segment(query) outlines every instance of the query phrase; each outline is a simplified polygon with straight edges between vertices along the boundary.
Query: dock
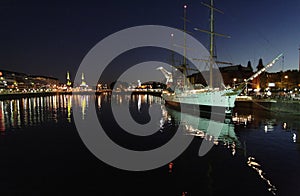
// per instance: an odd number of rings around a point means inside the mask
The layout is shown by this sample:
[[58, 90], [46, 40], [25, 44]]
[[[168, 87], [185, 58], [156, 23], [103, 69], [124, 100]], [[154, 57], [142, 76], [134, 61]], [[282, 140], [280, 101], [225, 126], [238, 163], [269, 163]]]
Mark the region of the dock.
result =
[[256, 109], [265, 110], [272, 112], [277, 112], [288, 113], [298, 115], [300, 115], [300, 101], [298, 100], [289, 99], [271, 98], [256, 98], [248, 96], [238, 96], [235, 103], [235, 107], [244, 108], [252, 108]]

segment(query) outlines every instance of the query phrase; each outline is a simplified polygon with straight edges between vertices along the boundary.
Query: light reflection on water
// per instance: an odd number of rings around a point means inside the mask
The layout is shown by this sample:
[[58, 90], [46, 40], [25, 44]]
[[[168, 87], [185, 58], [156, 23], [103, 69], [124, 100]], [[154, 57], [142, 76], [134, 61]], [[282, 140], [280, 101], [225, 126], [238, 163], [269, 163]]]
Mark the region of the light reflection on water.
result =
[[43, 124], [48, 122], [51, 123], [56, 123], [63, 120], [67, 120], [70, 124], [72, 121], [72, 106], [81, 107], [82, 117], [84, 119], [86, 108], [87, 110], [89, 99], [89, 95], [58, 95], [56, 96], [36, 97], [32, 97], [10, 100], [0, 101], [0, 131], [3, 133], [8, 130], [19, 129]]
[[276, 195], [276, 190], [277, 190], [275, 186], [276, 185], [273, 185], [269, 179], [267, 179], [265, 172], [261, 169], [261, 165], [260, 164], [256, 162], [254, 157], [248, 157], [248, 161], [247, 162], [248, 166], [255, 170], [263, 181], [265, 181], [267, 185], [267, 190], [271, 192], [274, 195]]
[[[89, 95], [55, 95], [57, 96], [33, 97], [11, 100], [0, 101], [0, 130], [3, 134], [6, 130], [17, 129], [38, 125], [48, 122], [53, 123], [63, 120], [67, 120], [67, 122], [72, 123], [72, 107], [80, 108], [83, 121], [86, 115], [86, 111], [91, 103], [91, 96]], [[269, 115], [261, 117], [262, 113], [259, 111], [236, 111], [233, 115], [230, 123], [226, 125], [234, 129], [233, 125], [261, 129], [266, 133], [271, 132], [278, 128], [277, 124], [281, 123], [282, 130], [292, 132], [291, 136], [291, 140], [296, 143], [299, 139], [298, 134], [300, 125], [299, 121], [299, 117], [277, 116], [271, 116]], [[108, 104], [112, 103], [117, 104], [126, 104], [131, 106], [129, 107], [136, 107], [138, 111], [147, 105], [151, 105], [155, 103], [163, 105], [163, 102], [160, 97], [143, 95], [130, 95], [114, 94], [112, 95], [104, 94], [92, 100], [92, 101], [96, 101], [97, 110], [101, 111], [102, 104]], [[168, 109], [169, 113], [163, 106], [162, 109], [163, 116], [168, 116], [170, 121], [170, 113], [178, 122], [180, 114], [176, 111]], [[194, 129], [194, 136], [198, 128], [201, 132], [204, 128], [202, 127], [198, 127], [192, 123], [188, 123], [185, 126], [190, 130]], [[199, 118], [192, 115], [184, 114], [191, 122], [195, 122]], [[167, 119], [161, 119], [160, 125], [161, 124]], [[197, 118], [193, 120], [192, 118]]]
[[[165, 107], [161, 98], [153, 96], [141, 95], [128, 95], [114, 94], [112, 95], [104, 94], [100, 96], [82, 95], [62, 95], [42, 97], [23, 98], [21, 99], [0, 101], [0, 137], [5, 136], [8, 131], [30, 127], [32, 127], [46, 123], [56, 123], [63, 122], [72, 123], [72, 112], [74, 108], [78, 108], [84, 121], [87, 111], [94, 101], [96, 102], [96, 107], [100, 112], [105, 109], [110, 103], [128, 105], [138, 113], [155, 103], [161, 105], [162, 118], [159, 123], [160, 125], [160, 131], [164, 131], [172, 125], [177, 126], [181, 115], [185, 121], [181, 123], [185, 135], [203, 139], [214, 143], [217, 148], [224, 147], [224, 152], [230, 152], [231, 156], [241, 156], [245, 158], [245, 161], [240, 163], [253, 169], [257, 175], [257, 181], [248, 183], [257, 183], [262, 182], [266, 185], [266, 189], [273, 194], [277, 194], [282, 188], [280, 182], [289, 179], [290, 174], [288, 170], [284, 172], [285, 167], [293, 168], [294, 174], [300, 174], [298, 167], [299, 155], [300, 150], [299, 145], [300, 141], [298, 136], [300, 125], [299, 116], [294, 116], [275, 114], [265, 112], [257, 110], [237, 109], [234, 113], [233, 117], [229, 121], [219, 122], [214, 122], [224, 125], [220, 137], [206, 132], [209, 121], [208, 119], [200, 118], [200, 124], [196, 123], [199, 117], [191, 114], [181, 113], [175, 110]], [[289, 165], [279, 169], [284, 171], [278, 171], [278, 165]], [[299, 180], [299, 178], [291, 180]], [[283, 173], [277, 174], [279, 172]]]
[[[90, 105], [91, 95], [55, 95], [57, 96], [36, 97], [32, 97], [17, 99], [0, 101], [0, 131], [3, 132], [10, 129], [19, 129], [21, 128], [39, 125], [47, 122], [51, 122], [58, 123], [56, 122], [66, 119], [70, 124], [72, 121], [72, 107], [80, 108], [83, 121], [86, 115], [86, 111]], [[102, 102], [105, 104], [112, 102], [118, 104], [129, 104], [130, 100], [133, 102], [138, 101], [139, 105], [138, 106], [140, 110], [142, 104], [146, 104], [161, 103], [161, 99], [158, 97], [139, 95], [135, 96], [125, 95], [112, 95], [104, 94], [101, 96], [96, 96], [96, 104], [99, 110], [101, 110]]]

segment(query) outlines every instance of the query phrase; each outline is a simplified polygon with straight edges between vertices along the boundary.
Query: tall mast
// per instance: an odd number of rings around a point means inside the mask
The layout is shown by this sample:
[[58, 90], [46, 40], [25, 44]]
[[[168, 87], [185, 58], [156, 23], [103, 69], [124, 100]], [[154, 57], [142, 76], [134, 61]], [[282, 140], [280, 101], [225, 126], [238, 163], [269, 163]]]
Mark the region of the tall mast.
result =
[[[210, 72], [209, 79], [209, 87], [212, 88], [213, 86], [213, 65], [215, 61], [214, 42], [215, 35], [216, 36], [220, 36], [228, 38], [230, 38], [230, 36], [222, 34], [216, 33], [214, 30], [214, 11], [216, 11], [223, 14], [224, 13], [220, 10], [214, 7], [214, 1], [212, 0], [210, 0], [210, 5], [202, 2], [202, 4], [210, 9], [210, 27], [209, 31], [197, 28], [194, 28], [194, 30], [210, 34], [210, 47], [209, 51], [210, 55], [209, 60], [209, 74]], [[227, 64], [229, 63], [224, 62]], [[223, 63], [222, 61], [221, 63]]]
[[299, 70], [297, 71], [300, 71], [300, 45], [299, 48]]
[[187, 21], [186, 17], [186, 13], [187, 5], [184, 5], [184, 19], [183, 17], [184, 23], [184, 49], [183, 64], [183, 76], [184, 74], [183, 83], [184, 88], [186, 85], [187, 69], [186, 71], [187, 68], [186, 65], [186, 19]]
[[183, 18], [184, 22], [184, 52], [183, 63], [185, 66], [186, 62], [186, 11], [187, 5], [184, 5], [184, 20]]
[[213, 69], [214, 47], [214, 15], [213, 0], [211, 0], [210, 3], [211, 3], [210, 6], [210, 60], [209, 64], [210, 62], [209, 68], [210, 76], [209, 87], [213, 88], [213, 80], [212, 82], [213, 74]]

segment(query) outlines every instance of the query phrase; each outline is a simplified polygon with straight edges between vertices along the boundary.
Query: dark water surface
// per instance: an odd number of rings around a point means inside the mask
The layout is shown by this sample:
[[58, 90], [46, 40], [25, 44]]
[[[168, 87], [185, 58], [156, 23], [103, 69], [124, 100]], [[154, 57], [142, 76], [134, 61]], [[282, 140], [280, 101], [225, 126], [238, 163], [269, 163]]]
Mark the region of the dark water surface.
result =
[[[73, 194], [98, 195], [226, 195], [300, 195], [300, 148], [299, 141], [300, 117], [287, 114], [278, 114], [256, 108], [235, 108], [233, 117], [222, 122], [215, 122], [223, 127], [221, 134], [218, 138], [208, 135], [206, 131], [209, 120], [190, 113], [182, 113], [164, 106], [162, 100], [158, 97], [143, 95], [128, 96], [124, 95], [112, 96], [105, 94], [96, 97], [88, 95], [63, 95], [44, 97], [27, 98], [16, 100], [0, 101], [0, 195], [60, 195]], [[99, 119], [110, 138], [121, 146], [129, 149], [140, 150], [148, 150], [161, 146], [172, 138], [180, 125], [183, 129], [182, 134], [188, 137], [194, 137], [187, 149], [178, 157], [170, 161], [173, 167], [169, 169], [169, 162], [159, 168], [147, 171], [128, 171], [116, 168], [101, 161], [88, 150], [82, 141], [75, 126], [72, 111], [80, 112], [83, 122], [90, 107], [94, 107], [95, 100]], [[157, 123], [160, 127], [158, 131], [151, 136], [143, 137], [133, 136], [123, 131], [113, 118], [110, 108], [110, 102], [119, 105], [129, 105], [130, 112], [137, 123], [146, 124], [151, 118], [147, 110], [155, 104], [160, 106], [161, 118]], [[198, 156], [200, 146], [203, 139], [214, 143], [213, 148], [203, 157]], [[193, 123], [200, 119], [200, 124]], [[180, 123], [181, 116], [185, 121]]]

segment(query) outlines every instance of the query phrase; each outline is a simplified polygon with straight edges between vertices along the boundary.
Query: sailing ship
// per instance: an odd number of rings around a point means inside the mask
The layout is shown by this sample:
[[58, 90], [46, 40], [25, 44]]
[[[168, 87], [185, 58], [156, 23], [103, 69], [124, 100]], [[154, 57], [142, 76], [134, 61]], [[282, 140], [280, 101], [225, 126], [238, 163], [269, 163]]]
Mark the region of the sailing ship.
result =
[[[237, 97], [244, 89], [249, 81], [256, 77], [266, 70], [269, 67], [276, 63], [282, 55], [281, 54], [263, 68], [246, 80], [236, 88], [227, 87], [226, 88], [224, 84], [222, 88], [213, 88], [213, 65], [215, 64], [214, 45], [214, 36], [217, 35], [225, 37], [230, 37], [222, 34], [215, 33], [214, 28], [214, 11], [220, 11], [214, 7], [214, 1], [210, 0], [210, 5], [203, 3], [202, 4], [206, 6], [210, 9], [210, 30], [208, 31], [195, 28], [196, 30], [210, 34], [210, 48], [209, 52], [210, 56], [208, 61], [209, 63], [209, 86], [199, 89], [193, 88], [187, 79], [187, 66], [185, 56], [184, 57], [183, 65], [179, 67], [184, 76], [181, 88], [180, 86], [172, 85], [176, 87], [173, 89], [168, 89], [162, 92], [162, 97], [166, 104], [177, 107], [184, 105], [195, 106], [195, 105], [200, 107], [200, 111], [205, 111], [209, 110], [209, 112], [218, 111], [218, 113], [222, 113], [228, 115], [232, 115], [232, 110], [235, 105], [235, 101]], [[175, 82], [174, 75], [172, 79], [171, 73], [167, 73], [167, 71], [160, 67], [161, 68], [157, 68], [162, 71], [165, 76], [174, 83]], [[185, 17], [186, 15], [184, 11], [184, 22], [186, 21]], [[186, 33], [185, 29], [186, 25], [184, 23], [184, 33]], [[186, 48], [184, 45], [184, 51]], [[186, 6], [183, 7], [186, 9]]]

